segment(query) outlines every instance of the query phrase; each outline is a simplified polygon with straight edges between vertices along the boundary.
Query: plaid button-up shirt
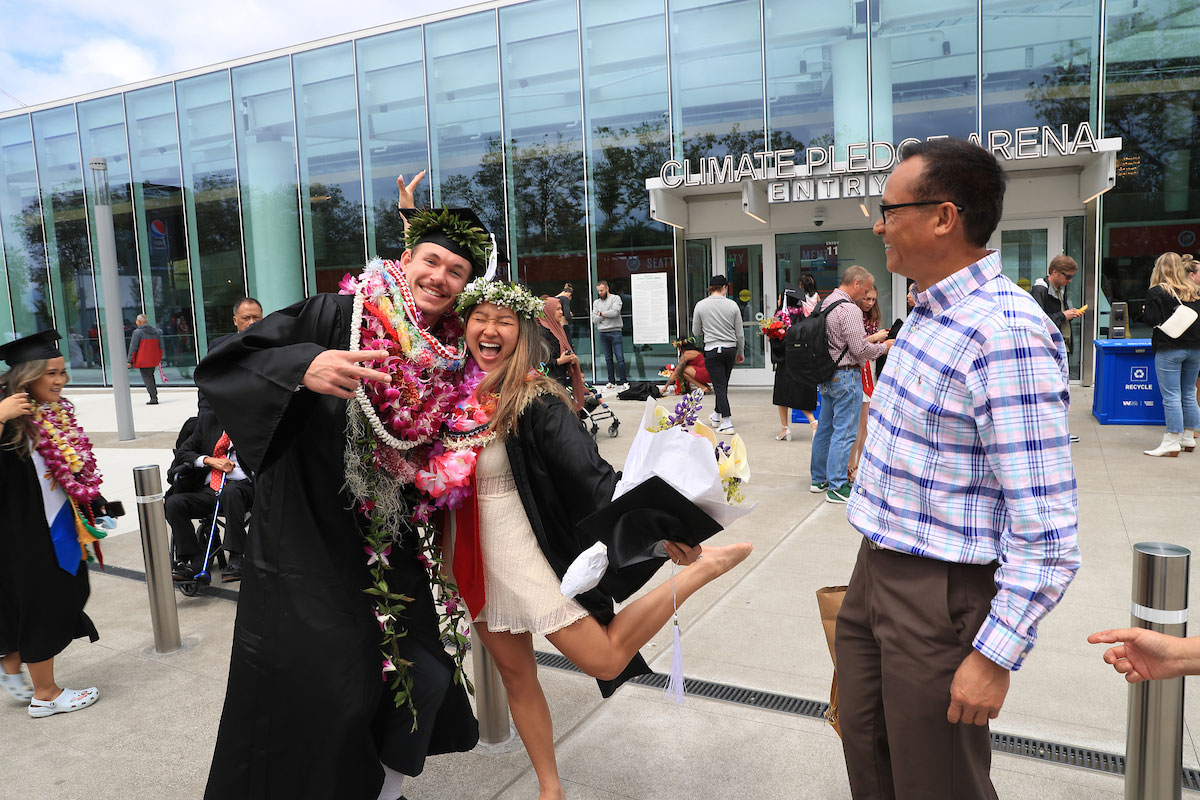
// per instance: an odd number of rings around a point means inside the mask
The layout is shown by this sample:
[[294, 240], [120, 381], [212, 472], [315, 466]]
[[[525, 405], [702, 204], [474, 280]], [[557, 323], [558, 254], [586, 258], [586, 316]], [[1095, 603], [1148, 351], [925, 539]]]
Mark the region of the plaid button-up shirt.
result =
[[1077, 488], [1069, 449], [1067, 357], [1063, 340], [1031, 296], [1002, 275], [999, 254], [993, 251], [978, 262], [960, 270], [921, 293], [888, 358], [871, 402], [864, 452], [847, 511], [850, 524], [882, 548], [955, 563], [999, 564], [995, 577], [998, 590], [987, 619], [974, 638], [974, 647], [994, 662], [1016, 671], [1036, 641], [1036, 623], [1058, 603], [1081, 563], [1077, 540]]

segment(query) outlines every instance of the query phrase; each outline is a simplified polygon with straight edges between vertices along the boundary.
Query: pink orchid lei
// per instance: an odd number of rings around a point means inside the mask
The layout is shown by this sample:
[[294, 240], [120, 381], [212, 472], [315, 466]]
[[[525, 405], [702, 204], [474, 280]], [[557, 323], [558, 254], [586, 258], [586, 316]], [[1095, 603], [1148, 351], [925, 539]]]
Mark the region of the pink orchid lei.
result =
[[90, 440], [76, 421], [73, 404], [65, 398], [56, 402], [39, 404], [34, 410], [33, 419], [39, 435], [34, 446], [45, 463], [51, 477], [71, 500], [81, 527], [80, 535], [81, 557], [90, 561], [96, 558], [87, 551], [87, 545], [105, 537], [105, 533], [96, 527], [90, 503], [100, 495], [99, 488], [102, 480]]
[[411, 663], [400, 656], [399, 642], [407, 633], [404, 613], [412, 598], [390, 590], [388, 582], [394, 551], [413, 549], [435, 590], [441, 637], [455, 644], [455, 680], [474, 692], [463, 667], [467, 649], [465, 607], [452, 580], [443, 572], [440, 532], [431, 519], [435, 510], [457, 508], [468, 495], [473, 456], [450, 452], [436, 438], [443, 424], [463, 397], [459, 379], [463, 352], [461, 319], [450, 312], [427, 331], [409, 292], [402, 271], [397, 263], [376, 259], [357, 278], [347, 275], [340, 284], [341, 293], [355, 295], [350, 348], [388, 350], [388, 357], [368, 364], [392, 376], [391, 384], [365, 381], [348, 405], [346, 465], [347, 486], [364, 517], [363, 548], [371, 585], [364, 591], [373, 597], [375, 618], [381, 630], [381, 678], [389, 683], [397, 707], [408, 706], [416, 726]]

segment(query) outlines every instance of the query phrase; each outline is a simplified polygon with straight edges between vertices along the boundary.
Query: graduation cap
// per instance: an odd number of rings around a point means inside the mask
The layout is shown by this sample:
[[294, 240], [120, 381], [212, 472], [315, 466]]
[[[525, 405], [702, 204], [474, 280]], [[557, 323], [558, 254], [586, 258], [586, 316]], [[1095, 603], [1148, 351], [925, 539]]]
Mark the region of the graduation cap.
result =
[[47, 329], [13, 341], [0, 346], [0, 359], [4, 359], [11, 368], [23, 363], [38, 360], [55, 358], [63, 356], [56, 343], [62, 336], [57, 330]]
[[437, 208], [424, 210], [408, 209], [399, 210], [408, 222], [405, 238], [407, 248], [411, 250], [421, 243], [429, 242], [443, 247], [470, 262], [476, 275], [493, 272], [496, 262], [507, 263], [507, 258], [501, 258], [495, 238], [473, 210], [469, 208]]
[[666, 557], [658, 547], [663, 540], [679, 542], [695, 547], [721, 530], [722, 526], [661, 477], [653, 476], [578, 523], [576, 528], [590, 539], [602, 542], [607, 546], [610, 568], [601, 582], [601, 587], [618, 601], [622, 601], [635, 592], [650, 579], [662, 564]]

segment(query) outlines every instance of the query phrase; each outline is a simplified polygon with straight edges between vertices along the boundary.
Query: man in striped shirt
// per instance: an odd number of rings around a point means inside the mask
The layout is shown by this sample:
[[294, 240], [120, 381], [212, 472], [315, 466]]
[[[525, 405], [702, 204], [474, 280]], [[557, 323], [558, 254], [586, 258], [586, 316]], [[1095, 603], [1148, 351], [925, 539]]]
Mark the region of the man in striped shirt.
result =
[[1062, 337], [1030, 296], [1002, 275], [999, 254], [985, 246], [1001, 215], [1006, 176], [992, 154], [963, 140], [939, 139], [908, 145], [885, 187], [875, 232], [883, 241], [889, 271], [914, 279], [915, 305], [892, 350], [871, 402], [865, 451], [847, 510], [849, 521], [864, 537], [837, 625], [836, 642], [844, 752], [854, 798], [927, 797], [996, 798], [990, 778], [989, 720], [999, 715], [1013, 671], [1019, 669], [1037, 639], [1036, 625], [1058, 603], [1079, 566], [1076, 484], [1069, 451], [1067, 361]]

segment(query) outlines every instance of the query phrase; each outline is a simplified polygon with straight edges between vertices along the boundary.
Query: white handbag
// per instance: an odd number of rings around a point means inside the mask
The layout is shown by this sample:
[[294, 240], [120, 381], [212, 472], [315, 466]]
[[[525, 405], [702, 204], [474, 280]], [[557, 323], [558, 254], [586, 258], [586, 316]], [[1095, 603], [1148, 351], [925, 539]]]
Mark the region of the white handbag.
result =
[[1167, 319], [1156, 327], [1166, 335], [1173, 339], [1177, 338], [1189, 329], [1197, 320], [1199, 316], [1196, 311], [1182, 303], [1173, 291], [1167, 290], [1180, 303]]

